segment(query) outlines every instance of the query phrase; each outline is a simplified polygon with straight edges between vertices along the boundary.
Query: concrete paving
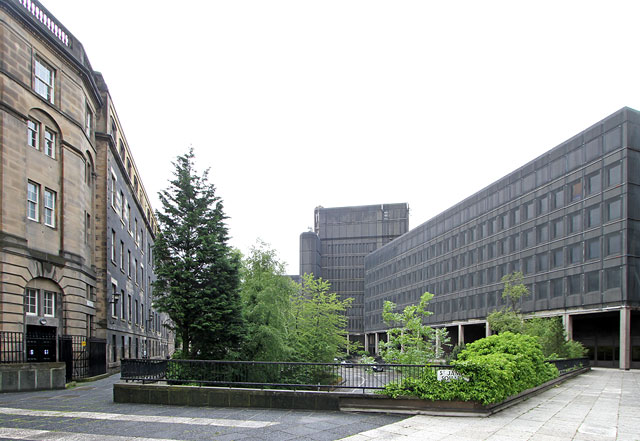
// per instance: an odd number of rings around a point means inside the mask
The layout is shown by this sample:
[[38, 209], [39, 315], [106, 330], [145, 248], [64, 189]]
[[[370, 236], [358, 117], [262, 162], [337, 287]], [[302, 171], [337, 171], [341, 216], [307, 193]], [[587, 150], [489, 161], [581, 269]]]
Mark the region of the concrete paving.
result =
[[345, 438], [349, 441], [392, 440], [405, 440], [476, 441], [480, 440], [501, 441], [562, 441], [567, 440], [590, 441], [640, 441], [640, 370], [626, 371], [595, 368], [588, 372], [569, 380], [545, 392], [489, 417], [458, 417], [416, 416]]
[[622, 441], [633, 440], [640, 441], [640, 371], [622, 371], [610, 369], [594, 369], [530, 399], [487, 418], [414, 416], [336, 412], [321, 412], [265, 409], [210, 408], [112, 403], [112, 387], [118, 376], [79, 385], [75, 388], [66, 390], [0, 394], [0, 440], [116, 441], [221, 440], [345, 440], [356, 441], [381, 440], [484, 440], [507, 441], [534, 440], [549, 441], [572, 440]]

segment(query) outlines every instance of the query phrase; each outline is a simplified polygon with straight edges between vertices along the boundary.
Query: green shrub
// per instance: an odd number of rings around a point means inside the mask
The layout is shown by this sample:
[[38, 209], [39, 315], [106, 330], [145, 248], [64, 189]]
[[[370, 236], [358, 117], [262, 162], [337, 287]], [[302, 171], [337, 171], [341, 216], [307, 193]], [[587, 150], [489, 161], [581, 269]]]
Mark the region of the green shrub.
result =
[[537, 386], [556, 377], [558, 372], [555, 366], [545, 363], [540, 346], [534, 337], [507, 332], [482, 339], [470, 344], [458, 355], [458, 359], [451, 363], [454, 368], [464, 378], [448, 381], [438, 381], [435, 370], [429, 370], [420, 378], [411, 378], [403, 380], [400, 384], [391, 384], [386, 387], [384, 393], [392, 397], [403, 395], [415, 396], [430, 400], [450, 400], [477, 401], [487, 404], [503, 401], [508, 397]]

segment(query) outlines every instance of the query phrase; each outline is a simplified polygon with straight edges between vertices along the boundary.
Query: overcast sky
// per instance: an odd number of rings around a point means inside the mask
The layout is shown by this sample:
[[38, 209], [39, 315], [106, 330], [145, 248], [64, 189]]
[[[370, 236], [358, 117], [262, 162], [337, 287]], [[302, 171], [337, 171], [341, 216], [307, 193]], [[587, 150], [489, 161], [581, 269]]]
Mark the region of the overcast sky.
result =
[[210, 179], [224, 201], [233, 245], [246, 252], [258, 237], [270, 244], [288, 264], [288, 273], [297, 275], [299, 234], [313, 226], [313, 208], [403, 202], [411, 207], [410, 228], [418, 225], [626, 105], [640, 110], [638, 24], [640, 2], [534, 1], [288, 1], [270, 0], [248, 1], [42, 0], [44, 5], [83, 44], [94, 69], [104, 74], [134, 158], [154, 207], [158, 208], [157, 192], [166, 187], [173, 159], [193, 145], [200, 170], [210, 167]]

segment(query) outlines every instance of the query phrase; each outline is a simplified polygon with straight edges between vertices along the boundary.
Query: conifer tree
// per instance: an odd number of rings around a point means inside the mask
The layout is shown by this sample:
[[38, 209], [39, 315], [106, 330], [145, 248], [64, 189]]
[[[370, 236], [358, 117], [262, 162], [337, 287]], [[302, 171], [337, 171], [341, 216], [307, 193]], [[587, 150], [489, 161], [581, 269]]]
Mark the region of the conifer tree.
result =
[[215, 193], [215, 187], [208, 182], [208, 169], [200, 176], [195, 172], [193, 148], [184, 155], [178, 157], [174, 164], [174, 179], [169, 181], [169, 187], [158, 194], [163, 208], [157, 214], [159, 229], [154, 246], [154, 261], [157, 280], [154, 284], [154, 304], [159, 311], [167, 313], [173, 322], [177, 335], [182, 341], [182, 358], [230, 359], [235, 357], [241, 344], [245, 330], [239, 293], [239, 256], [227, 245], [228, 235], [222, 201]]

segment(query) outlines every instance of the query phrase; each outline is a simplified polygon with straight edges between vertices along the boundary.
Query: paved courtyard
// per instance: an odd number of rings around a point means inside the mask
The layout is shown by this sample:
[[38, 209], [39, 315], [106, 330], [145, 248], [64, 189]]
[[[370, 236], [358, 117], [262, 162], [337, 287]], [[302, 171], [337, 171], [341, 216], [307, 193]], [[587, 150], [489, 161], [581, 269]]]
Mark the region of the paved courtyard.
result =
[[487, 418], [467, 418], [416, 416], [346, 438], [350, 441], [391, 440], [431, 440], [454, 441], [488, 440], [493, 441], [562, 441], [566, 440], [603, 441], [616, 440], [623, 441], [640, 440], [640, 370], [624, 371], [610, 369], [595, 368], [589, 372], [567, 381], [541, 394]]
[[83, 384], [69, 390], [0, 394], [0, 440], [118, 441], [203, 440], [329, 440], [346, 439], [352, 441], [377, 440], [488, 440], [503, 441], [536, 440], [549, 441], [572, 440], [640, 440], [640, 371], [594, 369], [513, 407], [487, 418], [467, 417], [463, 418], [372, 414], [357, 413], [218, 408], [198, 408], [112, 403], [112, 387], [118, 376]]

